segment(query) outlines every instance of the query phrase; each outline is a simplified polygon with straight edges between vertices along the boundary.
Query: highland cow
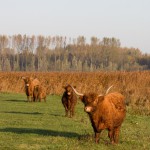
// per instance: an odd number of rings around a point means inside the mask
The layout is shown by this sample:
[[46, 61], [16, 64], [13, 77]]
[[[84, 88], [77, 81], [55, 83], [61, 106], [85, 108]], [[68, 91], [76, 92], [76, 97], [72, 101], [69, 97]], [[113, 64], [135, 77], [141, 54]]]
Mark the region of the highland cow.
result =
[[99, 95], [95, 93], [92, 92], [92, 93], [85, 94], [79, 93], [72, 87], [72, 88], [77, 95], [79, 95], [81, 100], [84, 104], [84, 110], [87, 114], [88, 113], [95, 135], [95, 142], [97, 143], [99, 142], [100, 134], [102, 130], [107, 129], [108, 131], [108, 137], [110, 138], [110, 142], [113, 144], [117, 144], [119, 139], [119, 135], [121, 126], [126, 115], [126, 107], [124, 97], [122, 94], [116, 92], [108, 94], [103, 95]]
[[65, 109], [65, 116], [68, 116], [68, 113], [70, 113], [69, 117], [73, 117], [74, 115], [75, 108], [77, 101], [77, 97], [72, 88], [70, 85], [65, 86], [63, 88], [65, 89], [65, 93], [64, 91], [61, 101], [62, 99], [62, 103]]
[[35, 86], [40, 85], [40, 81], [36, 78], [35, 79], [31, 77], [22, 77], [23, 81], [24, 79], [25, 87], [25, 92], [27, 96], [27, 101], [29, 102], [30, 101], [34, 101], [33, 95], [33, 91]]
[[46, 103], [46, 90], [42, 85], [38, 85], [34, 87], [33, 96], [34, 101], [38, 101], [41, 102], [43, 98]]

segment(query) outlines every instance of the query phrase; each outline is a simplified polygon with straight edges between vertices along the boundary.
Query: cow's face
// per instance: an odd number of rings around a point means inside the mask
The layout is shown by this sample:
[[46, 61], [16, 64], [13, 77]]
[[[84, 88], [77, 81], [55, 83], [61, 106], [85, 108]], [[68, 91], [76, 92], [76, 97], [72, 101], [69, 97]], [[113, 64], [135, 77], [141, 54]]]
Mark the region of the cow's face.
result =
[[22, 77], [23, 81], [24, 79], [25, 87], [28, 88], [30, 86], [33, 79], [30, 77]]
[[94, 112], [97, 108], [97, 106], [101, 98], [96, 94], [94, 93], [88, 93], [90, 94], [86, 94], [80, 97], [81, 100], [84, 104], [85, 105], [84, 110], [85, 112], [90, 113]]
[[65, 86], [64, 88], [68, 96], [72, 95], [73, 91], [72, 87], [69, 85]]

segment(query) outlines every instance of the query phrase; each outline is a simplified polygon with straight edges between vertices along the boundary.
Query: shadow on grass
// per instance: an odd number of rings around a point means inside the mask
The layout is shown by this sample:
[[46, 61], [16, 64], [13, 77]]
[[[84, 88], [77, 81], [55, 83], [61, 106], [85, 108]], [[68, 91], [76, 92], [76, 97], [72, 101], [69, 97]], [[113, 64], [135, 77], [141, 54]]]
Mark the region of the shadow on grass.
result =
[[55, 114], [51, 114], [49, 115], [54, 116], [65, 117], [65, 115]]
[[20, 100], [12, 99], [10, 100], [4, 100], [2, 101], [14, 102], [27, 102], [27, 100]]
[[7, 111], [3, 112], [0, 113], [2, 113], [15, 114], [24, 114], [35, 115], [39, 115], [43, 113], [35, 112], [23, 112], [11, 111], [5, 112]]
[[70, 138], [77, 137], [80, 135], [78, 134], [73, 132], [57, 131], [52, 130], [38, 129], [21, 128], [2, 128], [4, 129], [0, 129], [0, 132], [7, 132], [5, 133], [9, 132], [19, 134], [37, 134], [45, 136], [52, 136], [57, 137], [57, 136]]

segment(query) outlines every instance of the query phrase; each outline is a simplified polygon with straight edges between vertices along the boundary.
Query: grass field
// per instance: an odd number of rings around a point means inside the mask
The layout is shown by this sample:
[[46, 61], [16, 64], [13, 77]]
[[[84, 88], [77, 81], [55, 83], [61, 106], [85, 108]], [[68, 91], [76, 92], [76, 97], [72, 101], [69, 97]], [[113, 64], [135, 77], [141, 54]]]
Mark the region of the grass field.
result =
[[0, 150], [48, 150], [46, 149], [55, 150], [95, 150], [99, 149], [104, 150], [115, 150], [113, 149], [122, 150], [130, 150], [134, 149], [139, 150], [150, 150], [150, 116], [141, 116], [130, 113], [132, 112], [129, 107], [127, 111], [127, 116], [123, 124], [121, 129], [120, 140], [119, 144], [114, 146], [112, 145], [106, 145], [106, 141], [108, 141], [107, 133], [106, 131], [102, 132], [100, 142], [99, 144], [95, 144], [93, 140], [93, 130], [89, 121], [87, 114], [83, 110], [83, 105], [80, 101], [76, 107], [76, 113], [74, 118], [68, 118], [64, 117], [64, 109], [61, 103], [61, 97], [55, 95], [47, 97], [47, 102], [38, 103], [30, 103], [26, 102], [26, 98], [25, 94], [0, 93]]

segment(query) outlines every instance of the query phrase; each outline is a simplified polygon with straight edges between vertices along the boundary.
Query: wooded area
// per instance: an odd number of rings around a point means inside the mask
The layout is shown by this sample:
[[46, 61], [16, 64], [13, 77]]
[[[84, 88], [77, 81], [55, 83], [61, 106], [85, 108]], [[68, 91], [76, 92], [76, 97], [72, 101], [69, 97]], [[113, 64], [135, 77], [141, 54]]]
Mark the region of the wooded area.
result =
[[129, 71], [150, 70], [150, 54], [143, 54], [139, 49], [122, 47], [119, 39], [113, 38], [109, 38], [105, 37], [101, 40], [96, 37], [92, 37], [88, 43], [84, 36], [80, 36], [76, 38], [70, 38], [59, 36], [53, 36], [55, 37], [47, 36], [41, 36], [43, 35], [35, 36], [31, 36], [23, 35], [17, 34], [19, 35], [6, 36], [8, 35], [0, 35], [0, 71], [103, 71], [101, 70], [108, 71], [118, 71], [116, 70], [122, 71], [124, 70]]

